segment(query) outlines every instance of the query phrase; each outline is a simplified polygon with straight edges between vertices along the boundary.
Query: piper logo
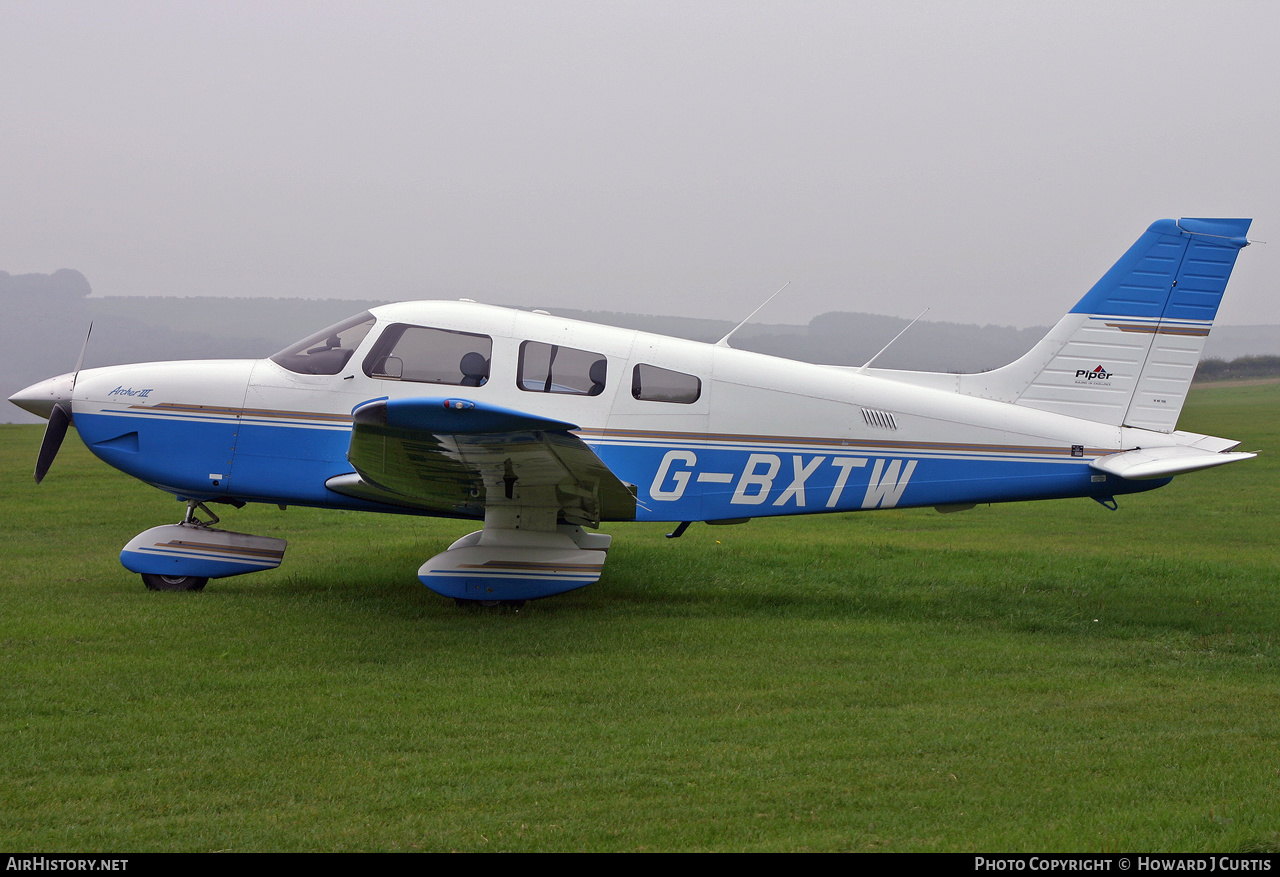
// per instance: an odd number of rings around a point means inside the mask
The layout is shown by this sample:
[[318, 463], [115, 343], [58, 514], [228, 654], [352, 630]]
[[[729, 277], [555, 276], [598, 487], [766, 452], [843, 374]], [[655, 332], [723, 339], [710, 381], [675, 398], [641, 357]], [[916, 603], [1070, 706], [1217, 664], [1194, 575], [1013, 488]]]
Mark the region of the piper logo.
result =
[[1098, 381], [1104, 381], [1108, 380], [1112, 377], [1112, 373], [1105, 370], [1100, 363], [1094, 370], [1079, 369], [1075, 374], [1077, 383], [1085, 382]]

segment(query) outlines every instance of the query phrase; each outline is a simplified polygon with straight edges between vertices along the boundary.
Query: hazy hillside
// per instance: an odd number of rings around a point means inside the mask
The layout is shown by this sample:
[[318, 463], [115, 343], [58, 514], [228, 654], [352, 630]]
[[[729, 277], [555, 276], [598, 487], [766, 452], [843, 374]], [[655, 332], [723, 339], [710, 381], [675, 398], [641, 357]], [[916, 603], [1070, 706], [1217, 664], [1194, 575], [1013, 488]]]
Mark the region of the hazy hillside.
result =
[[[73, 369], [91, 319], [95, 328], [84, 359], [86, 367], [155, 360], [264, 357], [301, 337], [383, 301], [186, 297], [91, 297], [89, 281], [77, 271], [63, 269], [52, 274], [11, 275], [0, 271], [0, 305], [7, 316], [0, 334], [0, 389], [5, 397], [35, 381]], [[734, 347], [795, 359], [841, 365], [862, 365], [907, 325], [908, 320], [870, 314], [835, 312], [821, 315], [806, 325], [756, 323], [745, 326], [732, 337]], [[878, 367], [960, 372], [982, 371], [1008, 363], [1024, 353], [1048, 330], [1044, 327], [1027, 328], [919, 321], [875, 362]], [[711, 342], [718, 340], [734, 326], [730, 321], [548, 308], [556, 315]], [[1214, 328], [1205, 353], [1221, 359], [1280, 354], [1280, 326]], [[28, 422], [36, 420], [13, 406], [4, 404], [0, 422]]]
[[1201, 360], [1210, 358], [1229, 360], [1249, 356], [1269, 356], [1280, 355], [1280, 325], [1261, 325], [1257, 326], [1218, 326], [1213, 329], [1207, 341]]
[[[0, 322], [0, 389], [5, 400], [10, 394], [38, 380], [67, 371], [74, 367], [90, 319], [86, 301], [91, 289], [87, 280], [78, 270], [62, 269], [52, 274], [11, 275], [0, 271], [0, 306], [6, 318]], [[30, 422], [36, 420], [3, 400], [0, 422]]]
[[[168, 359], [259, 357], [269, 355], [304, 336], [385, 301], [332, 299], [319, 300], [197, 297], [106, 297], [88, 299], [86, 304], [94, 325], [94, 335], [87, 364], [97, 365]], [[145, 331], [147, 337], [139, 338], [139, 330]]]
[[[86, 365], [178, 358], [264, 356], [309, 333], [381, 302], [334, 300], [109, 297], [85, 302], [95, 327]], [[807, 325], [749, 324], [734, 334], [732, 344], [737, 348], [802, 360], [845, 365], [861, 365], [907, 325], [908, 320], [867, 314], [840, 312], [821, 315]], [[978, 371], [1002, 365], [1023, 353], [1048, 330], [920, 322], [891, 347], [876, 364], [891, 367], [946, 371]], [[547, 308], [560, 316], [711, 342], [715, 342], [734, 327], [731, 321]]]

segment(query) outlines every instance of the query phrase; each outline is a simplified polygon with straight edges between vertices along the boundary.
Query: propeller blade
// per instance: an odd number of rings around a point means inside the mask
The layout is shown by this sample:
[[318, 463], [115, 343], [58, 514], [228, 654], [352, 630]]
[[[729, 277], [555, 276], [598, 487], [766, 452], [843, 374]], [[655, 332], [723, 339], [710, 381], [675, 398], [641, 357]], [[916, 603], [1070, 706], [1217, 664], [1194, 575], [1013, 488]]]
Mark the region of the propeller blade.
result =
[[64, 403], [60, 402], [55, 404], [51, 412], [48, 423], [39, 452], [34, 474], [37, 485], [43, 480], [59, 450], [71, 421], [71, 417]]
[[78, 378], [78, 373], [82, 368], [89, 341], [91, 336], [93, 325], [91, 321], [77, 361], [72, 382], [72, 390], [74, 391], [75, 384]]
[[[69, 425], [73, 422], [72, 411], [74, 388], [84, 361], [93, 326], [91, 321], [72, 376], [70, 390], [57, 389], [55, 395], [58, 400], [53, 406], [48, 416], [48, 423], [38, 455], [34, 475], [37, 484], [42, 482], [58, 452], [64, 439]], [[28, 391], [53, 385], [59, 379], [51, 379], [41, 384], [33, 385]], [[43, 411], [31, 409], [42, 415]], [[24, 397], [23, 401], [30, 401]]]

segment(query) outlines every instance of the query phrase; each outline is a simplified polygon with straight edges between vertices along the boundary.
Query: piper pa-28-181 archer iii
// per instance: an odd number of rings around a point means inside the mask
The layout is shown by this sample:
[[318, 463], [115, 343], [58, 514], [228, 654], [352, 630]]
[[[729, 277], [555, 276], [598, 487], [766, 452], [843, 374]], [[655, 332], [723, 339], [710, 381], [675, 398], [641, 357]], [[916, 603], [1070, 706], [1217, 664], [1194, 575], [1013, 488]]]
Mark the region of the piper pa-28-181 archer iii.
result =
[[484, 525], [423, 564], [418, 577], [432, 590], [460, 601], [517, 602], [554, 595], [597, 581], [612, 537], [590, 531], [612, 521], [676, 521], [678, 536], [691, 522], [728, 523], [764, 516], [912, 507], [960, 510], [986, 503], [1088, 496], [1113, 509], [1115, 496], [1158, 488], [1178, 474], [1250, 458], [1232, 440], [1178, 431], [1175, 425], [1250, 219], [1156, 221], [1032, 350], [1010, 365], [980, 374], [926, 373], [803, 363], [714, 345], [468, 302], [407, 302], [375, 307], [261, 360], [188, 361], [80, 369], [21, 390], [10, 401], [49, 420], [35, 470], [42, 480], [70, 423], [101, 460], [188, 503], [183, 522], [145, 530], [124, 547], [120, 561], [155, 590], [199, 590], [209, 579], [274, 568], [282, 561], [285, 541], [214, 529], [206, 503], [261, 503], [478, 519]]

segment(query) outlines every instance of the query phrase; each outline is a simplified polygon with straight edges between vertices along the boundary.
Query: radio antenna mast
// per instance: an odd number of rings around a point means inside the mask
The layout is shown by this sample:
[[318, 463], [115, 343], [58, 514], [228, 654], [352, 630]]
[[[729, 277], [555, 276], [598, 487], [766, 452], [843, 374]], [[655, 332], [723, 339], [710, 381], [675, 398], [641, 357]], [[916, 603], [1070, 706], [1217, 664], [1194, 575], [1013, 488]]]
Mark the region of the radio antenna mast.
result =
[[716, 346], [730, 348], [729, 340], [732, 335], [748, 322], [790, 284], [789, 280], [772, 295], [748, 315], [748, 317], [742, 321], [721, 339], [716, 344]]
[[928, 312], [931, 308], [927, 308], [912, 321], [862, 366], [857, 371], [858, 374], [864, 373], [869, 366], [899, 338]]

